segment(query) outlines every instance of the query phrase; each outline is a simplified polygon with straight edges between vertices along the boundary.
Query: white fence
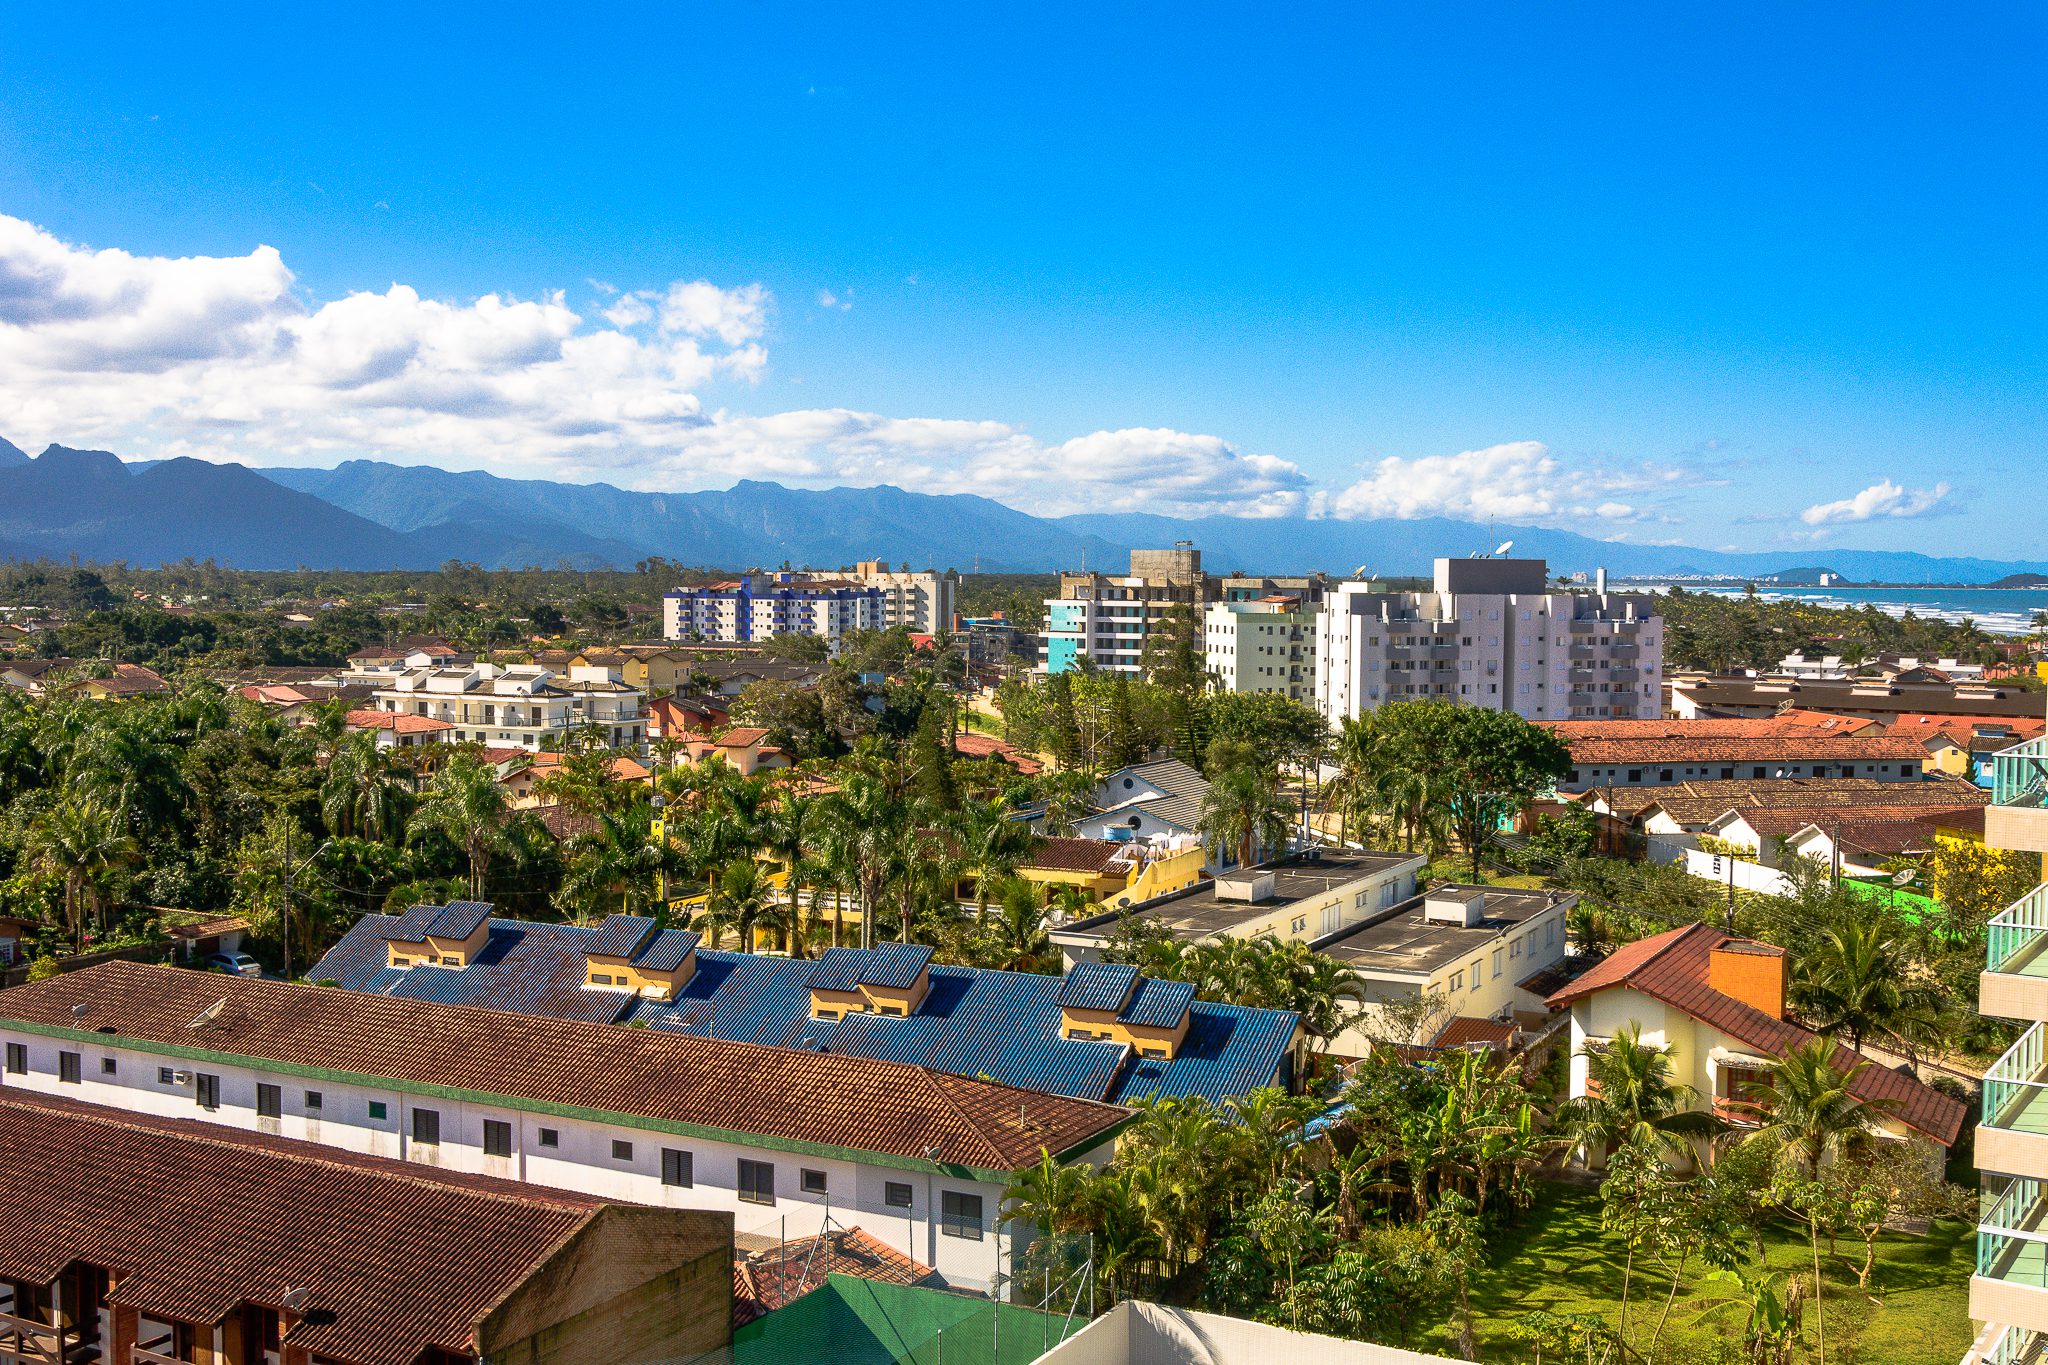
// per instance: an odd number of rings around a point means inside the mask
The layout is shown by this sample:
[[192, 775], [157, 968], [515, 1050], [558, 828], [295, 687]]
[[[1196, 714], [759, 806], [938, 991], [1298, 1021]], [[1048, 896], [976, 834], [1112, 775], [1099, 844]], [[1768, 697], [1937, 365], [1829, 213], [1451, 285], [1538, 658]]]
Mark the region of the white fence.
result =
[[1690, 848], [1685, 853], [1685, 867], [1689, 874], [1726, 886], [1732, 884], [1736, 889], [1786, 897], [1794, 893], [1792, 884], [1783, 873], [1756, 863]]

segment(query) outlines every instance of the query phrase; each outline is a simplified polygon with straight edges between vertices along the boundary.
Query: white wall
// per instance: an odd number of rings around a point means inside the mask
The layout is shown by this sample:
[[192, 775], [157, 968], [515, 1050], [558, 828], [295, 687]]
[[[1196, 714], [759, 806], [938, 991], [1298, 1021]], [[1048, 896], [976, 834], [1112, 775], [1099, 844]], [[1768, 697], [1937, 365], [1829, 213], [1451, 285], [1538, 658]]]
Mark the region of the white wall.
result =
[[[162, 1117], [195, 1119], [468, 1173], [491, 1175], [649, 1205], [731, 1212], [738, 1232], [793, 1238], [817, 1233], [828, 1213], [843, 1226], [855, 1225], [965, 1286], [985, 1287], [992, 1278], [1005, 1237], [998, 1225], [1004, 1185], [960, 1179], [928, 1169], [920, 1171], [552, 1115], [264, 1070], [163, 1056], [134, 1048], [53, 1039], [0, 1027], [0, 1040], [28, 1046], [29, 1073], [0, 1075], [5, 1085]], [[984, 1236], [980, 1242], [940, 1232], [941, 1193], [950, 1190], [982, 1197]], [[775, 1164], [776, 1201], [771, 1207], [738, 1199], [738, 1162], [743, 1158]], [[694, 1185], [674, 1188], [661, 1183], [662, 1148], [685, 1150], [692, 1155]], [[512, 1125], [511, 1156], [485, 1156], [482, 1145], [485, 1119]], [[411, 1141], [414, 1109], [437, 1111], [441, 1140], [432, 1146]], [[282, 1113], [275, 1120], [255, 1113], [259, 1082], [279, 1085]], [[197, 1104], [196, 1077], [202, 1073], [220, 1076], [220, 1108], [207, 1110]], [[80, 1052], [81, 1083], [58, 1080], [61, 1051]], [[889, 1208], [885, 1196], [889, 1181], [911, 1185], [912, 1207]], [[826, 1173], [825, 1195], [803, 1193], [799, 1173], [806, 1168]], [[182, 1084], [158, 1081], [160, 1067], [193, 1074]], [[613, 1159], [614, 1140], [632, 1143], [631, 1159]], [[557, 1147], [541, 1146], [543, 1128], [557, 1133]], [[308, 1090], [322, 1094], [318, 1113], [307, 1108]], [[1086, 1159], [1104, 1160], [1112, 1143], [1104, 1143]], [[371, 1103], [385, 1104], [384, 1118], [371, 1118]], [[111, 1076], [102, 1069], [107, 1057], [117, 1065]]]
[[1309, 1334], [1246, 1320], [1129, 1300], [1039, 1358], [1038, 1365], [1280, 1365], [1449, 1365], [1449, 1358], [1416, 1353], [1394, 1347]]

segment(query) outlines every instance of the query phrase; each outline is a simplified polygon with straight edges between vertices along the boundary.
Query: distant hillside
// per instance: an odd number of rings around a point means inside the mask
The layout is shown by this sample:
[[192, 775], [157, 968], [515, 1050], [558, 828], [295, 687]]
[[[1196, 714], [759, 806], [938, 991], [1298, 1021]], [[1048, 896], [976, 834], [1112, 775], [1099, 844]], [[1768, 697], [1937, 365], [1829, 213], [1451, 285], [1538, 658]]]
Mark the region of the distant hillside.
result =
[[[1122, 572], [1130, 549], [1192, 540], [1214, 572], [1428, 574], [1432, 558], [1486, 552], [1510, 540], [1515, 554], [1544, 557], [1561, 574], [1606, 567], [1620, 576], [1757, 576], [1814, 570], [1795, 553], [1741, 554], [1600, 540], [1568, 531], [1433, 518], [1403, 521], [1181, 519], [1142, 514], [1086, 514], [1043, 520], [983, 497], [921, 495], [890, 486], [801, 491], [749, 480], [721, 492], [633, 492], [602, 484], [564, 484], [354, 460], [333, 469], [264, 469], [183, 459], [126, 465], [112, 454], [54, 446], [33, 460], [0, 440], [0, 557], [78, 557], [150, 565], [191, 557], [247, 568], [427, 568], [455, 558], [494, 567], [629, 567], [650, 556], [705, 567], [841, 566], [866, 557], [964, 571], [1025, 573], [1084, 567]], [[1831, 551], [1832, 571], [1861, 582], [1984, 582], [2020, 573], [2048, 575], [2048, 563], [1948, 559], [1907, 552]]]

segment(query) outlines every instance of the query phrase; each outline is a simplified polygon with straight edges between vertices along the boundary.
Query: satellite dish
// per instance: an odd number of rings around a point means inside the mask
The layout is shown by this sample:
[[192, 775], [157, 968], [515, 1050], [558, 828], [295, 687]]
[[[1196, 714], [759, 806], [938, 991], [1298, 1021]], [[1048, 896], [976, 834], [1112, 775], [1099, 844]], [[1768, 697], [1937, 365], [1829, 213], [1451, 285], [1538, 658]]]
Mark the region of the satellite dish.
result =
[[1513, 548], [1514, 540], [1509, 540], [1500, 544], [1493, 552], [1494, 556], [1501, 556], [1506, 554]]
[[1912, 883], [1917, 877], [1917, 871], [1909, 868], [1900, 870], [1891, 877], [1891, 884], [1895, 887], [1903, 887]]
[[301, 1314], [310, 1300], [310, 1289], [302, 1287], [287, 1288], [281, 1300], [281, 1305], [285, 1310], [294, 1314]]
[[187, 1024], [186, 1028], [200, 1028], [213, 1024], [229, 1001], [224, 997], [208, 1007]]
[[72, 1005], [71, 1009], [71, 1013], [74, 1018], [82, 1018], [89, 1012], [90, 1008], [89, 1004], [83, 1002]]

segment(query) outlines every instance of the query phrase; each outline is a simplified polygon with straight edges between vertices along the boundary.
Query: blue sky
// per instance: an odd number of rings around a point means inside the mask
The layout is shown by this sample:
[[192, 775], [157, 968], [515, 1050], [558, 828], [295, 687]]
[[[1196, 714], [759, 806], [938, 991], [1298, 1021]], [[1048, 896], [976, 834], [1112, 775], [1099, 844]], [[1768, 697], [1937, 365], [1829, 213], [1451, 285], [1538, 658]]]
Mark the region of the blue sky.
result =
[[6, 436], [275, 463], [328, 463], [353, 455], [658, 487], [722, 486], [741, 476], [982, 492], [1031, 509], [1498, 518], [1629, 538], [1763, 549], [1810, 543], [2041, 557], [2048, 531], [2015, 491], [2048, 465], [2048, 136], [2039, 112], [2048, 12], [2037, 7], [1738, 6], [1076, 7], [351, 7], [348, 11], [219, 6], [151, 11], [9, 6], [0, 28], [0, 391]]

